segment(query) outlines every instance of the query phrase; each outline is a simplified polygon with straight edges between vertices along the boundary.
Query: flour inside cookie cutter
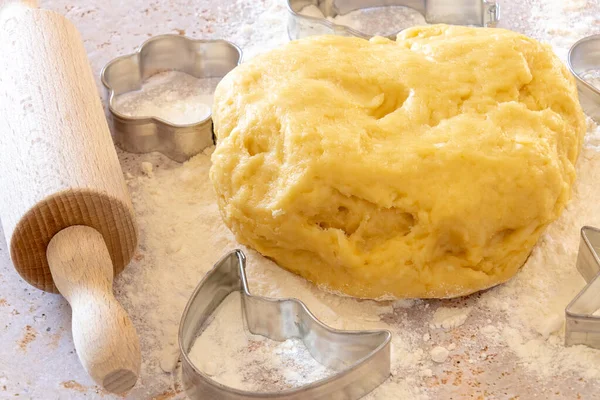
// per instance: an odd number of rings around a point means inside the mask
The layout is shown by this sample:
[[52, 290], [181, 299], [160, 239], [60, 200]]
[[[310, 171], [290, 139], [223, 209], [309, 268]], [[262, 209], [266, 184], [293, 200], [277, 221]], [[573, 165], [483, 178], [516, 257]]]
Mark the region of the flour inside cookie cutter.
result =
[[151, 38], [142, 44], [136, 52], [114, 59], [105, 66], [101, 74], [101, 79], [107, 91], [108, 108], [111, 115], [112, 129], [115, 143], [124, 150], [133, 153], [144, 153], [157, 151], [178, 162], [185, 161], [213, 143], [212, 119], [210, 115], [198, 122], [190, 124], [174, 124], [154, 116], [134, 117], [122, 114], [113, 107], [115, 96], [140, 89], [145, 80], [158, 73], [173, 70], [183, 72], [200, 79], [209, 78], [220, 78], [224, 76], [241, 62], [242, 52], [235, 44], [222, 40], [194, 40], [178, 35], [162, 35]]
[[[379, 7], [400, 6], [411, 8], [423, 15], [429, 24], [442, 23], [456, 25], [468, 25], [488, 27], [495, 27], [499, 20], [500, 10], [498, 2], [491, 0], [287, 0], [288, 12], [288, 35], [292, 40], [311, 35], [334, 34], [345, 36], [354, 36], [367, 39], [373, 36], [349, 27], [331, 22], [327, 19], [345, 15], [353, 11], [370, 9]], [[310, 5], [318, 7], [325, 18], [302, 15], [301, 10]], [[388, 36], [392, 39], [395, 39], [396, 34]]]
[[586, 226], [582, 228], [577, 263], [577, 269], [588, 284], [581, 291], [568, 305], [565, 310], [566, 317], [565, 334], [565, 344], [568, 346], [581, 344], [600, 349], [600, 314], [595, 314], [600, 308], [600, 229]]
[[[348, 400], [358, 399], [373, 390], [390, 376], [390, 348], [391, 334], [388, 330], [374, 331], [342, 331], [330, 328], [318, 321], [301, 301], [294, 299], [273, 299], [250, 295], [245, 274], [245, 257], [242, 251], [236, 250], [229, 253], [216, 263], [196, 288], [184, 310], [179, 331], [179, 344], [182, 357], [182, 368], [184, 387], [190, 399], [250, 400], [272, 399]], [[251, 392], [228, 387], [216, 381], [196, 367], [190, 359], [189, 354], [196, 339], [210, 323], [213, 313], [227, 296], [236, 291], [241, 292], [241, 303], [245, 326], [251, 333], [261, 335], [276, 341], [283, 341], [293, 338], [301, 339], [313, 358], [320, 363], [338, 372], [334, 375], [300, 387], [274, 392]]]
[[585, 112], [593, 119], [600, 124], [600, 89], [593, 85], [584, 78], [584, 74], [591, 70], [600, 70], [600, 34], [590, 36], [586, 37], [576, 42], [570, 49], [568, 55], [568, 67], [575, 78], [577, 82], [580, 103]]

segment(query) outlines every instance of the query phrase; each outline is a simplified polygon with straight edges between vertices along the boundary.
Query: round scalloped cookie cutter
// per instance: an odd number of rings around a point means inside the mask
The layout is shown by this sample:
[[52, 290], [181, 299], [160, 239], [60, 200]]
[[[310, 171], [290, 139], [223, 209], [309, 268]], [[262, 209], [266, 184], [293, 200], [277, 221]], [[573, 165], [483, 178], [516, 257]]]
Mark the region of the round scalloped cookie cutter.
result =
[[[179, 330], [179, 342], [182, 364], [183, 382], [186, 393], [193, 400], [215, 399], [228, 400], [356, 400], [370, 392], [390, 377], [391, 334], [388, 330], [366, 331], [343, 331], [330, 328], [319, 321], [302, 302], [296, 299], [273, 299], [250, 295], [245, 272], [246, 259], [242, 251], [236, 250], [224, 255], [206, 275], [194, 291], [183, 313]], [[241, 292], [241, 303], [244, 325], [249, 332], [277, 341], [284, 341], [291, 338], [301, 339], [313, 358], [320, 363], [336, 371], [335, 375], [296, 388], [273, 392], [250, 392], [229, 387], [218, 382], [196, 367], [188, 355], [197, 339], [211, 322], [215, 311], [228, 295], [237, 291]]]
[[145, 41], [134, 53], [116, 58], [108, 63], [101, 72], [101, 79], [107, 91], [107, 99], [114, 140], [119, 147], [128, 152], [135, 153], [144, 153], [159, 151], [176, 162], [183, 162], [214, 143], [213, 136], [212, 116], [210, 114], [201, 121], [190, 124], [175, 124], [153, 116], [135, 117], [124, 115], [113, 108], [115, 96], [140, 89], [145, 80], [158, 73], [173, 70], [183, 72], [200, 79], [209, 78], [221, 78], [242, 62], [242, 52], [238, 46], [225, 40], [195, 40], [179, 35], [160, 35]]
[[[355, 0], [351, 1], [345, 0], [287, 0], [288, 15], [288, 36], [293, 40], [311, 35], [334, 34], [345, 36], [354, 36], [368, 39], [373, 36], [347, 26], [336, 24], [327, 19], [346, 15], [354, 11], [393, 6], [411, 8], [424, 16], [427, 23], [433, 24], [440, 23], [455, 25], [467, 25], [487, 27], [495, 27], [499, 21], [500, 9], [498, 2], [491, 0]], [[311, 5], [319, 8], [324, 18], [303, 15], [301, 11], [306, 7]], [[396, 34], [387, 36], [391, 39], [395, 39]]]

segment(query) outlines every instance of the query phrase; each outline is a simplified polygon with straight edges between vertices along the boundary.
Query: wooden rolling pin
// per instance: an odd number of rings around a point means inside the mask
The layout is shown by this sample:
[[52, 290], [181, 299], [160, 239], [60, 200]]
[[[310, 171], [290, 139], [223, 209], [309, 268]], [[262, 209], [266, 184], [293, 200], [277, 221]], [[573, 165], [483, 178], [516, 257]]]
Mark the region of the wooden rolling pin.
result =
[[133, 387], [139, 374], [140, 364], [139, 341], [134, 327], [125, 311], [112, 294], [113, 275], [119, 273], [129, 263], [137, 243], [134, 214], [89, 63], [78, 31], [67, 19], [56, 13], [31, 7], [22, 2], [8, 5], [0, 11], [0, 119], [2, 126], [0, 137], [0, 216], [15, 268], [26, 281], [42, 290], [61, 293], [73, 307], [72, 330], [77, 353], [86, 370], [96, 382], [108, 391], [120, 393]]

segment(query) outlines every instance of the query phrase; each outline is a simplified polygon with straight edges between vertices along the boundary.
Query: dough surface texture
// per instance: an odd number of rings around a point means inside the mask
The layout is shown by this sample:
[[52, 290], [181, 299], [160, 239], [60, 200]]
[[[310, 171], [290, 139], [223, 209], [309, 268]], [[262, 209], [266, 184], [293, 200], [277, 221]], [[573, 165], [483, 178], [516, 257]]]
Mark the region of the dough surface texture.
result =
[[382, 38], [364, 39], [333, 36], [312, 37], [295, 41], [240, 65], [223, 79], [216, 90], [213, 114], [217, 139], [210, 176], [215, 188], [223, 220], [239, 240], [286, 268], [329, 290], [363, 298], [435, 298], [465, 295], [507, 281], [524, 263], [545, 227], [559, 216], [568, 200], [575, 177], [575, 164], [585, 131], [585, 120], [579, 104], [573, 78], [550, 48], [522, 35], [506, 30], [436, 25], [409, 29], [400, 34], [395, 42]]

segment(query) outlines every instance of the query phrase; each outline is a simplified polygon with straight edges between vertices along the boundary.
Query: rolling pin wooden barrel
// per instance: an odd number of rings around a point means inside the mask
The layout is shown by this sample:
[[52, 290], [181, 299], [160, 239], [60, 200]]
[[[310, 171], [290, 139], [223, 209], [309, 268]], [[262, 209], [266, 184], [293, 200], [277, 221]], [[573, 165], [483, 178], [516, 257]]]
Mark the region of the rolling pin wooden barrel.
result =
[[112, 294], [113, 276], [121, 272], [131, 259], [137, 243], [137, 234], [133, 210], [85, 50], [78, 31], [67, 19], [57, 13], [32, 7], [23, 2], [6, 5], [0, 12], [0, 116], [2, 123], [0, 138], [0, 216], [14, 266], [23, 279], [39, 289], [62, 294], [72, 307], [72, 330], [75, 347], [82, 364], [93, 379], [109, 392], [121, 393], [134, 386], [139, 373], [141, 359], [138, 339], [134, 326], [125, 311]]

